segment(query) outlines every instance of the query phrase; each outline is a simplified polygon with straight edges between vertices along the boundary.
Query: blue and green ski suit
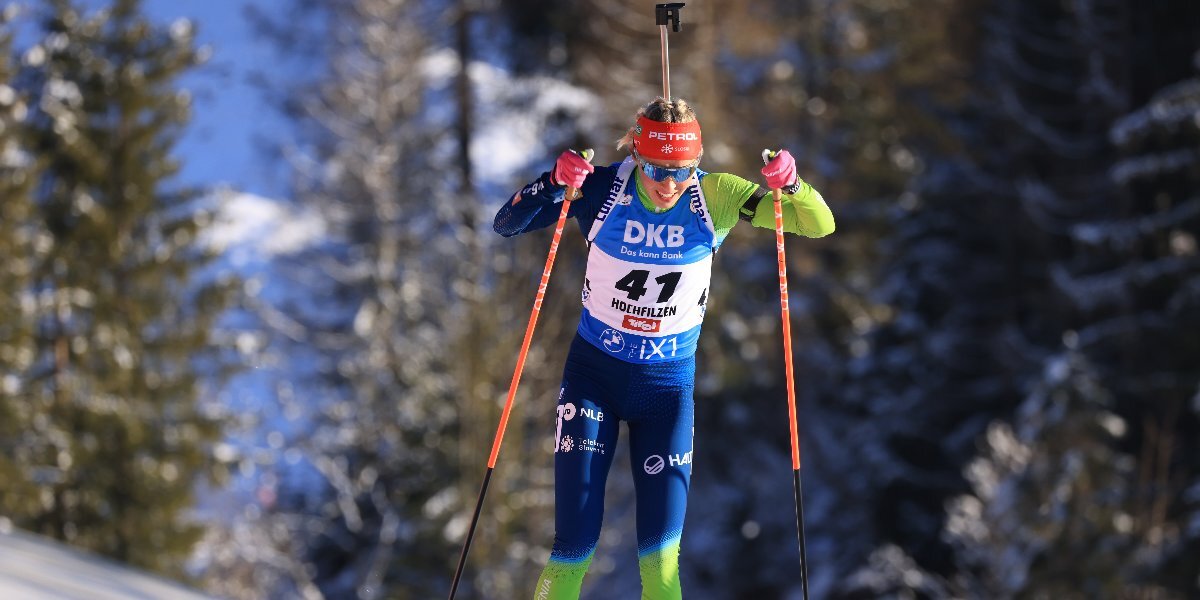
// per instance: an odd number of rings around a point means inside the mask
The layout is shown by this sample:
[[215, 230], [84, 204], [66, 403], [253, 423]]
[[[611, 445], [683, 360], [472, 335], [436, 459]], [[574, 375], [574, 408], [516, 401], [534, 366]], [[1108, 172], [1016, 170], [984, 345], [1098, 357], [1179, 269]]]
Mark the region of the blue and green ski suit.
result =
[[[711, 263], [723, 240], [739, 221], [774, 230], [773, 204], [765, 189], [736, 175], [700, 172], [675, 205], [664, 211], [656, 209], [643, 189], [632, 158], [621, 163], [598, 167], [586, 180], [567, 214], [577, 220], [589, 243], [581, 319], [567, 358], [555, 413], [555, 537], [551, 556], [535, 585], [534, 600], [577, 599], [600, 534], [605, 485], [617, 441], [619, 422], [627, 422], [636, 496], [636, 525], [643, 600], [680, 599], [679, 552], [692, 464], [695, 352], [708, 297]], [[555, 224], [565, 190], [551, 183], [550, 174], [546, 173], [514, 195], [498, 212], [493, 226], [500, 235], [511, 236]], [[822, 197], [802, 181], [796, 193], [783, 195], [785, 231], [818, 238], [834, 231], [834, 220]]]

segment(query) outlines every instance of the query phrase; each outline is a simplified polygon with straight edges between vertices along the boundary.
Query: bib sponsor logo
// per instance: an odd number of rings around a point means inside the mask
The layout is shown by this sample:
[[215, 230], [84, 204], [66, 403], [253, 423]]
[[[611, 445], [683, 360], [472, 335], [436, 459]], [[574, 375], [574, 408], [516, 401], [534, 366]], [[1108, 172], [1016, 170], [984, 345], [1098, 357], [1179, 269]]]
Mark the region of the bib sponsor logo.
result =
[[679, 225], [666, 225], [644, 224], [634, 220], [628, 220], [626, 224], [623, 239], [624, 243], [636, 244], [640, 243], [650, 247], [672, 248], [681, 246], [685, 244], [684, 227]]
[[624, 339], [621, 333], [613, 329], [609, 328], [604, 330], [601, 335], [601, 340], [605, 349], [613, 353], [618, 353], [625, 348]]
[[682, 133], [668, 132], [651, 131], [647, 134], [649, 139], [655, 139], [667, 141], [671, 141], [675, 140], [682, 141], [699, 141], [699, 136], [694, 132], [686, 132]]
[[604, 222], [611, 212], [614, 206], [618, 204], [623, 204], [622, 199], [621, 192], [626, 182], [619, 177], [616, 177], [610, 187], [606, 201], [598, 213], [596, 219], [597, 222]]
[[707, 215], [700, 198], [699, 195], [693, 195], [692, 199], [689, 205], [689, 207], [694, 214], [696, 214], [703, 219], [707, 220]]
[[659, 331], [661, 325], [661, 321], [657, 319], [647, 319], [625, 315], [622, 324], [624, 328], [650, 333]]
[[673, 252], [668, 250], [658, 251], [651, 251], [643, 248], [631, 249], [623, 245], [619, 248], [622, 255], [632, 256], [656, 260], [664, 260], [681, 259], [685, 256], [682, 251], [677, 251]]
[[[666, 360], [668, 356], [672, 357], [676, 356], [678, 348], [677, 341], [677, 337], [665, 337], [658, 340], [651, 338], [643, 339], [639, 356], [641, 360], [653, 359], [656, 357]], [[666, 348], [669, 341], [671, 348]]]

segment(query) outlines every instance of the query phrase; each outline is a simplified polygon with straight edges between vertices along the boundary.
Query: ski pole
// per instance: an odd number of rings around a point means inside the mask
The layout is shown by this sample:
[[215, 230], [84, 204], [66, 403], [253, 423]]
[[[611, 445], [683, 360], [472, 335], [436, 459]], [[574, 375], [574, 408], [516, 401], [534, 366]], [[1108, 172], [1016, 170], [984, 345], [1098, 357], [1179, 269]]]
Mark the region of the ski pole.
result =
[[666, 4], [656, 4], [656, 22], [660, 30], [661, 57], [663, 80], [663, 98], [669, 102], [671, 98], [669, 78], [668, 23], [672, 25], [673, 31], [679, 32], [681, 27], [680, 18], [680, 12], [686, 3], [670, 3]]
[[[786, 381], [788, 401], [790, 435], [796, 508], [796, 520], [799, 542], [803, 599], [808, 600], [808, 584], [802, 495], [801, 491], [799, 439], [797, 423], [794, 379], [791, 340], [790, 315], [784, 245], [783, 218], [780, 189], [776, 188], [772, 190], [774, 205], [776, 242], [781, 308]], [[765, 164], [778, 153], [765, 148], [761, 154]]]
[[[496, 462], [530, 345], [547, 288], [571, 202], [580, 195], [578, 188], [568, 187], [565, 193], [548, 254], [524, 337], [492, 447], [487, 466], [473, 515], [452, 582], [449, 599], [453, 600], [459, 585], [472, 539], [477, 526], [486, 493]], [[590, 161], [594, 153], [591, 149], [583, 150], [581, 155], [585, 160]]]

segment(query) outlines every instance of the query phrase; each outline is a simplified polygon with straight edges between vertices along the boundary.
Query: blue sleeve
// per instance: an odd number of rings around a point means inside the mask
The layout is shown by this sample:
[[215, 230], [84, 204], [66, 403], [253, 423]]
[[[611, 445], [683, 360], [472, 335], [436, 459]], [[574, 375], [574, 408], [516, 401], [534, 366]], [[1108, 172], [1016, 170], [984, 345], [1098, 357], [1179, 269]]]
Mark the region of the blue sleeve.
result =
[[[557, 222], [566, 188], [550, 183], [550, 172], [545, 172], [510, 198], [498, 211], [493, 224], [494, 230], [501, 235], [507, 237], [547, 227]], [[586, 179], [581, 189], [582, 196], [570, 204], [568, 216], [576, 219], [582, 231], [587, 232], [604, 202], [616, 173], [615, 166], [599, 166]]]

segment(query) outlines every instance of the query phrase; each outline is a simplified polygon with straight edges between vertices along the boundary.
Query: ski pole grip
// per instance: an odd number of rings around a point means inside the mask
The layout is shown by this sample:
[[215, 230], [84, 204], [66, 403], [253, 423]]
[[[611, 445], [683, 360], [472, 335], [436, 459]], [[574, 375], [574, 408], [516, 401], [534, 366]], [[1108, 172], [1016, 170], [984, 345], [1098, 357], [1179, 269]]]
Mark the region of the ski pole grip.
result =
[[[590, 163], [594, 156], [594, 149], [588, 148], [580, 151], [570, 150], [573, 154], [581, 156], [586, 161]], [[577, 188], [569, 187], [566, 191], [565, 196], [565, 200], [569, 202], [573, 201], [582, 195]]]
[[768, 148], [762, 151], [762, 160], [765, 166], [772, 159], [776, 157], [779, 153], [779, 151], [775, 151]]

